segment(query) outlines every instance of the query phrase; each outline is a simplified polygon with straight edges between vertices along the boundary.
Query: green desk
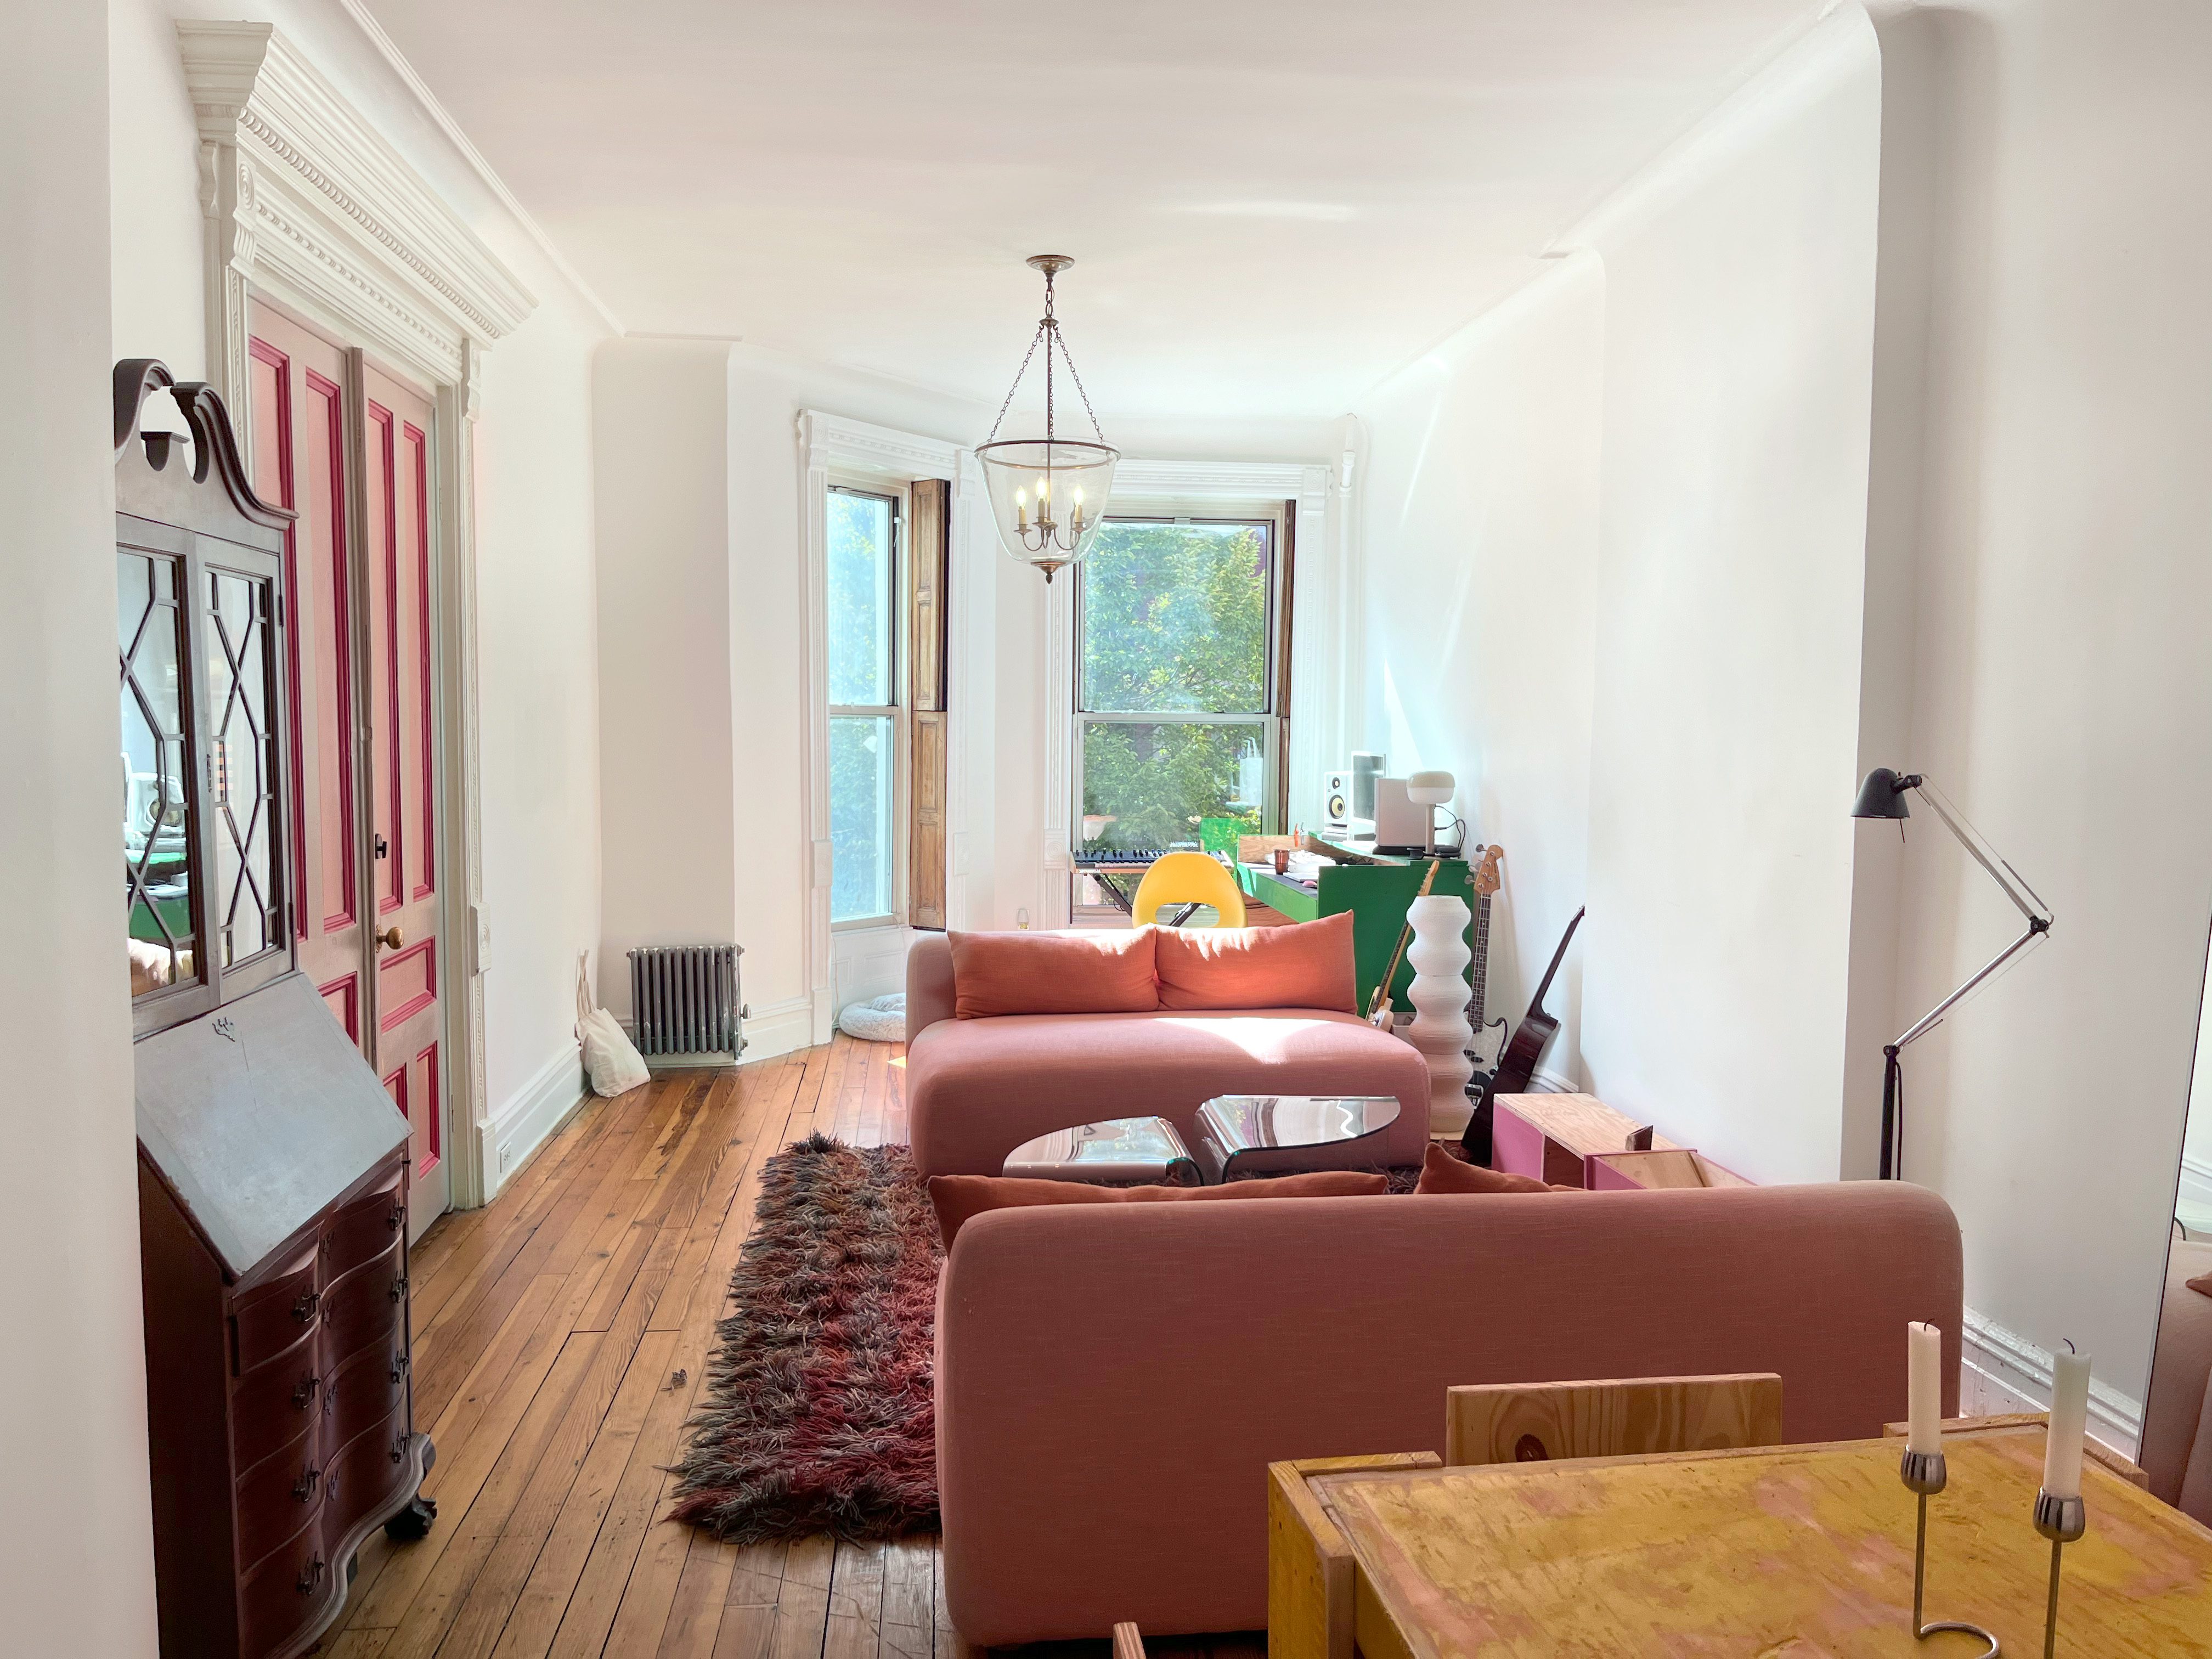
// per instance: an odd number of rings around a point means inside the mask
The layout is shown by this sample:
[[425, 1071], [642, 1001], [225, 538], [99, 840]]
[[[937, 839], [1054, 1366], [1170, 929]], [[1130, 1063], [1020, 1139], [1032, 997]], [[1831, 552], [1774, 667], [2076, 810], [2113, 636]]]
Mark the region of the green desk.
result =
[[[1419, 894], [1430, 860], [1413, 858], [1372, 864], [1323, 865], [1319, 872], [1317, 893], [1257, 866], [1239, 864], [1237, 868], [1240, 885], [1246, 895], [1299, 922], [1349, 911], [1353, 915], [1358, 1006], [1364, 1012], [1395, 949], [1411, 902]], [[1470, 920], [1466, 939], [1472, 951], [1474, 896], [1470, 868], [1462, 860], [1443, 859], [1430, 890], [1432, 895], [1457, 896], [1469, 906]], [[1411, 1012], [1404, 994], [1414, 975], [1410, 963], [1401, 961], [1390, 985], [1392, 1006]], [[1472, 959], [1466, 976], [1472, 988]]]

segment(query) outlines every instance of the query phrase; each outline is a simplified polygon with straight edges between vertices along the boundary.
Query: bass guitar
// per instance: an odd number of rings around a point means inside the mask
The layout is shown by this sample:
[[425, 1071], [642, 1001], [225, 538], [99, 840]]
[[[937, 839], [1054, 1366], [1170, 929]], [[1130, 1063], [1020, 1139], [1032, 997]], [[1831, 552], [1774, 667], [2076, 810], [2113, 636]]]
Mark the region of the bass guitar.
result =
[[1481, 857], [1470, 879], [1474, 897], [1474, 948], [1471, 971], [1472, 994], [1465, 1012], [1474, 1035], [1466, 1055], [1475, 1067], [1467, 1089], [1470, 1100], [1480, 1100], [1504, 1045], [1507, 1020], [1502, 1016], [1494, 1021], [1486, 1020], [1486, 988], [1492, 898], [1502, 886], [1498, 866], [1503, 848], [1494, 844], [1480, 848]]
[[1462, 1144], [1470, 1161], [1483, 1168], [1489, 1166], [1495, 1097], [1525, 1092], [1543, 1049], [1558, 1029], [1558, 1020], [1545, 1012], [1542, 1005], [1576, 931], [1587, 911], [1584, 907], [1571, 920], [1519, 1027], [1514, 1032], [1486, 1090], [1470, 1117]]

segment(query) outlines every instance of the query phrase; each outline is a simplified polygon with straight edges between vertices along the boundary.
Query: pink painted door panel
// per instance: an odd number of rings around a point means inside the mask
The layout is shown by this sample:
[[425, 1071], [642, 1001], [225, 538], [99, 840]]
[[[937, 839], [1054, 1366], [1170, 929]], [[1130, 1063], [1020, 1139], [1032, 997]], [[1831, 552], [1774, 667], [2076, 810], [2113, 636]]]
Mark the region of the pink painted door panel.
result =
[[374, 932], [378, 961], [374, 1060], [380, 1076], [400, 1079], [400, 1097], [414, 1133], [416, 1189], [442, 1191], [442, 970], [439, 926], [431, 513], [431, 404], [415, 389], [368, 365], [364, 371], [369, 673], [368, 702], [372, 713]]

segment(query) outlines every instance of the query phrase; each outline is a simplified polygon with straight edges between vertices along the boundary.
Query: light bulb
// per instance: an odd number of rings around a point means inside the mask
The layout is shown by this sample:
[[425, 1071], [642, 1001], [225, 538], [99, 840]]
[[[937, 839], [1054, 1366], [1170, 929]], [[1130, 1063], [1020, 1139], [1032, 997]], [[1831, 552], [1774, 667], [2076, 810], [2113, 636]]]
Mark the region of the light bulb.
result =
[[1048, 478], [1041, 477], [1036, 483], [1036, 494], [1041, 502], [1048, 495]]
[[1079, 509], [1083, 502], [1083, 489], [1079, 486], [1073, 489], [1073, 502]]
[[1024, 491], [1018, 487], [1015, 497], [1018, 506], [1026, 505], [1026, 495]]

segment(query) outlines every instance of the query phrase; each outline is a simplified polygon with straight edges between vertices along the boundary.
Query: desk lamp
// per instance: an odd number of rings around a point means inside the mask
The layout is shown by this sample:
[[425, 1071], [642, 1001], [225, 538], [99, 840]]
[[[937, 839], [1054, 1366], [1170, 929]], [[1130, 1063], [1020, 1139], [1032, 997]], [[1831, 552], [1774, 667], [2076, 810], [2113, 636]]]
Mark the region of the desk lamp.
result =
[[1427, 823], [1426, 854], [1432, 858], [1436, 855], [1435, 806], [1449, 804], [1455, 793], [1455, 781], [1452, 774], [1440, 769], [1413, 772], [1406, 780], [1407, 796], [1409, 800], [1424, 807]]
[[1921, 774], [1900, 775], [1885, 767], [1869, 772], [1850, 811], [1854, 818], [1903, 820], [1909, 817], [1906, 792], [1917, 792], [1978, 865], [1988, 873], [2027, 921], [2024, 933], [1884, 1048], [1885, 1062], [1879, 1179], [1901, 1179], [1902, 1108], [1899, 1051], [1939, 1024], [1942, 1016], [2014, 957], [2050, 931], [2055, 917], [2008, 862], [1980, 845], [1978, 836], [1954, 818], [1938, 796], [1928, 791]]

